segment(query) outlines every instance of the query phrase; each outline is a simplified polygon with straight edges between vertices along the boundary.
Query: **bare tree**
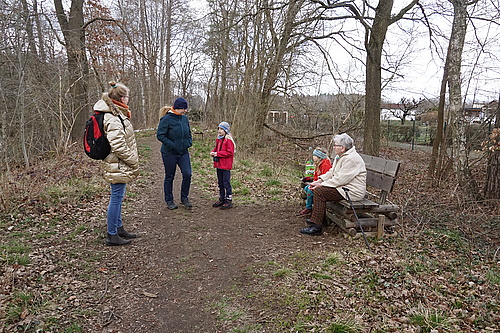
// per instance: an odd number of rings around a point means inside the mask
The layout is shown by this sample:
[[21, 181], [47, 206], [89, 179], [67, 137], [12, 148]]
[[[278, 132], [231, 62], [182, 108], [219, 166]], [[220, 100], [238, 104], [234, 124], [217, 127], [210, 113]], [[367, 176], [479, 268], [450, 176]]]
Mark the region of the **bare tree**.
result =
[[71, 133], [73, 139], [81, 138], [82, 129], [88, 117], [88, 105], [87, 96], [88, 82], [87, 84], [89, 70], [85, 47], [85, 34], [83, 29], [84, 21], [84, 15], [83, 8], [84, 0], [72, 0], [69, 13], [66, 12], [63, 6], [62, 0], [54, 0], [57, 17], [64, 39], [64, 45], [66, 49], [68, 72], [67, 81], [65, 85], [68, 87], [68, 98], [63, 99], [67, 102], [66, 107], [68, 107], [72, 115], [74, 120]]
[[485, 199], [490, 199], [497, 203], [500, 198], [500, 95], [497, 104], [496, 113], [495, 117], [496, 121], [488, 142], [484, 146], [488, 158], [483, 195]]
[[401, 124], [404, 124], [405, 121], [407, 116], [411, 115], [411, 112], [419, 107], [423, 100], [422, 99], [416, 100], [415, 98], [411, 99], [403, 97], [402, 97], [399, 103], [399, 110], [397, 110], [401, 112], [393, 112], [393, 115], [401, 120]]
[[[463, 51], [467, 29], [468, 16], [467, 9], [470, 6], [475, 5], [478, 1], [449, 0], [453, 7], [453, 19], [452, 28], [449, 40], [440, 94], [440, 99], [438, 111], [438, 126], [435, 140], [433, 146], [433, 151], [428, 172], [430, 176], [434, 176], [439, 179], [443, 176], [442, 172], [447, 169], [445, 163], [448, 159], [447, 137], [451, 137], [452, 143], [450, 164], [452, 164], [459, 183], [465, 195], [472, 199], [479, 199], [478, 185], [475, 181], [469, 166], [469, 155], [470, 149], [467, 144], [465, 119], [464, 110], [464, 103], [462, 93], [462, 81], [461, 72]], [[450, 125], [444, 133], [444, 111], [446, 88], [448, 86], [449, 100], [449, 111]]]

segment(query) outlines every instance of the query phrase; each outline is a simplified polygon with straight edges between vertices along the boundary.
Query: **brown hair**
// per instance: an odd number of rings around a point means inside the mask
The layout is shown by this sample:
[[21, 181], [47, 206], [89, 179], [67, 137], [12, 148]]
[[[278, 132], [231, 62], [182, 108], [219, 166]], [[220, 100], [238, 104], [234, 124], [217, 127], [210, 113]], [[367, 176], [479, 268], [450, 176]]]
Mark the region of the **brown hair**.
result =
[[129, 88], [125, 86], [125, 85], [121, 83], [117, 83], [116, 81], [110, 81], [109, 84], [111, 87], [108, 92], [108, 96], [112, 99], [120, 102], [122, 97], [129, 96]]

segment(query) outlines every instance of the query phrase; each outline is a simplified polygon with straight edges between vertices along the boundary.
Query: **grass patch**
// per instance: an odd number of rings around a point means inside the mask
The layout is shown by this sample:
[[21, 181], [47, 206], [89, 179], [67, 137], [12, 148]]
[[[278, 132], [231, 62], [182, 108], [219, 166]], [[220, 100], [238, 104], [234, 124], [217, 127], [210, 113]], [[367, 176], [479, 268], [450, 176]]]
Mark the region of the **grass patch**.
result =
[[446, 316], [442, 312], [428, 309], [420, 308], [414, 313], [410, 316], [410, 321], [414, 324], [420, 327], [422, 333], [430, 333], [432, 330], [447, 331], [450, 323]]
[[50, 185], [47, 187], [43, 197], [46, 201], [53, 203], [67, 202], [74, 203], [91, 200], [103, 191], [103, 183], [96, 181], [89, 181], [88, 179], [70, 178], [59, 183]]
[[288, 277], [293, 276], [294, 272], [291, 269], [287, 268], [280, 268], [274, 272], [274, 276], [277, 277], [284, 278]]
[[229, 305], [229, 303], [228, 299], [223, 298], [220, 302], [217, 302], [214, 306], [218, 314], [217, 313], [216, 319], [223, 322], [231, 321], [235, 321], [236, 320], [243, 316], [244, 314], [243, 312], [233, 308]]
[[326, 327], [326, 332], [329, 333], [358, 333], [362, 332], [362, 329], [358, 327], [355, 323], [351, 322], [336, 322], [328, 325], [327, 329]]
[[488, 270], [486, 274], [486, 278], [489, 283], [493, 285], [500, 285], [500, 275], [499, 270], [493, 268], [489, 270]]
[[341, 259], [339, 254], [335, 253], [333, 253], [329, 255], [328, 256], [325, 260], [323, 266], [326, 267], [335, 266], [341, 263]]

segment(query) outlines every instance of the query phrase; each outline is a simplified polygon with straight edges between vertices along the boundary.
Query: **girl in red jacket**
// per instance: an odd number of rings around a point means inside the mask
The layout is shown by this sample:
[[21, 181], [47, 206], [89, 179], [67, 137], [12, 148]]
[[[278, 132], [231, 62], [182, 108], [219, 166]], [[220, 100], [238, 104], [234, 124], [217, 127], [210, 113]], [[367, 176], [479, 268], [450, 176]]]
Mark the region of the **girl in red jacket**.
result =
[[233, 207], [232, 200], [232, 188], [230, 182], [230, 171], [232, 168], [234, 158], [235, 146], [234, 140], [230, 133], [230, 125], [226, 122], [221, 122], [218, 126], [217, 137], [215, 147], [210, 154], [212, 156], [217, 173], [219, 192], [219, 200], [211, 206], [216, 207], [220, 207], [220, 209], [228, 209]]

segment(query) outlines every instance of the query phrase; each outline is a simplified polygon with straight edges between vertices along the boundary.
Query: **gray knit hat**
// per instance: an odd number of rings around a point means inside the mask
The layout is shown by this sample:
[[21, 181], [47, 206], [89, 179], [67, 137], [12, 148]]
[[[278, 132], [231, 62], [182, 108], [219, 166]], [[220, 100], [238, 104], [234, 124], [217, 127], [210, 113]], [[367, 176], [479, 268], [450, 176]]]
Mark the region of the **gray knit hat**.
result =
[[224, 121], [225, 122], [222, 122], [217, 126], [222, 129], [228, 134], [230, 133], [230, 127], [229, 123]]

